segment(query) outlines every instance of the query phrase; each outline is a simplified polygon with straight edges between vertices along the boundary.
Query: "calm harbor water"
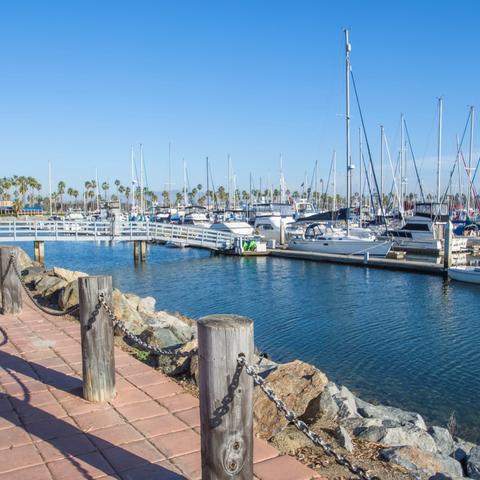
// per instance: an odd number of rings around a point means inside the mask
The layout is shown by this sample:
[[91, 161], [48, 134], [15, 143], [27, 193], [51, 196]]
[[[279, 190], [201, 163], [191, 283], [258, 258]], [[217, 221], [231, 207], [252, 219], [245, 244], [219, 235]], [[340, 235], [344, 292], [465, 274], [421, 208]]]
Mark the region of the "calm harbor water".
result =
[[[419, 412], [430, 422], [445, 426], [451, 413], [455, 412], [461, 435], [475, 441], [480, 442], [480, 287], [450, 282], [434, 276], [274, 258], [246, 258], [211, 256], [209, 252], [192, 249], [173, 249], [155, 245], [149, 247], [148, 263], [134, 267], [131, 244], [57, 243], [46, 242], [46, 261], [49, 266], [61, 266], [94, 274], [112, 274], [116, 288], [142, 296], [151, 295], [157, 299], [157, 308], [180, 312], [195, 318], [212, 313], [236, 313], [251, 317], [255, 322], [255, 342], [275, 360], [284, 362], [298, 358], [315, 365], [334, 381], [345, 385], [366, 400], [388, 404]], [[21, 245], [32, 255], [32, 243]]]

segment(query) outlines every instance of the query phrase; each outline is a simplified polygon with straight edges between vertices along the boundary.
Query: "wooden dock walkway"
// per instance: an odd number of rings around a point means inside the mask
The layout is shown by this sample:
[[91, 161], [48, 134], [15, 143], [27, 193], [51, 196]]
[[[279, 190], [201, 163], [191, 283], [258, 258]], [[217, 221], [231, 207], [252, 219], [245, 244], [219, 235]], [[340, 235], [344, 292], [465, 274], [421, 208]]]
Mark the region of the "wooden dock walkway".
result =
[[[78, 321], [46, 315], [35, 310], [25, 298], [22, 313], [17, 315], [0, 315], [0, 480], [73, 480], [78, 479], [157, 480], [201, 479], [199, 412], [198, 400], [169, 378], [115, 347], [115, 356], [117, 379], [117, 396], [111, 403], [90, 403], [82, 399], [80, 328]], [[280, 455], [278, 451], [262, 440], [254, 440], [254, 478], [261, 480], [307, 480], [320, 478], [316, 473], [289, 456]]]

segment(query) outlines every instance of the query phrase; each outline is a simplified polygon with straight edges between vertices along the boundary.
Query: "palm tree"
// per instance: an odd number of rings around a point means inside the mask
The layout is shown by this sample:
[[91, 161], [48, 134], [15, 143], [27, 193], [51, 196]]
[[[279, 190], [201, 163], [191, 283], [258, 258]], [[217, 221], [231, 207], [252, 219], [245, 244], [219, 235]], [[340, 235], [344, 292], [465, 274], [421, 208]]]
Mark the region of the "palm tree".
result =
[[108, 201], [108, 195], [107, 193], [109, 189], [109, 185], [108, 182], [103, 182], [101, 186], [102, 190], [104, 190], [105, 194], [104, 193], [105, 199], [105, 201]]
[[72, 193], [72, 197], [73, 196], [75, 200], [74, 201], [74, 208], [76, 207], [77, 203], [77, 198], [79, 195], [79, 191], [76, 189], [74, 189]]
[[63, 194], [65, 193], [65, 189], [66, 185], [64, 181], [60, 181], [58, 184], [57, 188], [59, 197], [60, 199], [60, 210], [63, 211]]
[[128, 187], [125, 187], [124, 194], [126, 199], [127, 205], [127, 211], [129, 207], [129, 199], [131, 191], [130, 187], [126, 186]]
[[117, 189], [117, 196], [118, 198], [120, 194], [119, 190], [121, 185], [121, 181], [117, 179], [114, 182], [115, 185]]
[[170, 206], [169, 192], [166, 190], [165, 190], [162, 192], [163, 206]]
[[[68, 197], [73, 197], [73, 195], [74, 189], [71, 187], [69, 187], [67, 191], [67, 194], [70, 196]], [[75, 204], [74, 207], [75, 209]]]

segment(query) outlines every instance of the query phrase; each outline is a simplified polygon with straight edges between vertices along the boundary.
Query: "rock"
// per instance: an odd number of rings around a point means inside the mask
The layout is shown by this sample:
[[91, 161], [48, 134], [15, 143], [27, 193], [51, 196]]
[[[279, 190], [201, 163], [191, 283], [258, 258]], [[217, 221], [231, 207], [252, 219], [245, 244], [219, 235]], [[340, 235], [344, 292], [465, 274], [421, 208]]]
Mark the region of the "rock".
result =
[[419, 414], [402, 410], [398, 408], [388, 406], [374, 405], [366, 402], [360, 399], [356, 399], [357, 410], [360, 415], [365, 418], [379, 418], [383, 420], [391, 420], [401, 425], [404, 425], [410, 423], [419, 428], [426, 430], [427, 428], [423, 419]]
[[[308, 364], [297, 360], [280, 366], [268, 375], [267, 380], [268, 384], [286, 404], [288, 408], [294, 410], [305, 422], [319, 415], [320, 405], [320, 396], [328, 380], [322, 372]], [[258, 387], [254, 390], [254, 416], [255, 428], [261, 438], [268, 439], [275, 435], [287, 426], [288, 422], [277, 410], [275, 406]]]
[[444, 455], [451, 455], [454, 450], [454, 444], [453, 439], [448, 429], [436, 426], [433, 426], [428, 429], [428, 433], [432, 436], [439, 452]]
[[423, 451], [420, 449], [407, 446], [402, 446], [393, 448], [381, 449], [379, 453], [381, 459], [401, 466], [417, 474], [425, 474], [429, 475], [442, 474], [452, 477], [462, 477], [463, 473], [460, 463], [450, 457], [436, 453]]
[[31, 266], [22, 270], [22, 278], [23, 282], [27, 285], [38, 283], [45, 274], [46, 272], [45, 268], [41, 266]]
[[79, 297], [78, 282], [76, 279], [75, 281], [68, 283], [59, 294], [58, 301], [59, 308], [62, 310], [66, 310], [74, 306], [79, 304]]
[[362, 430], [366, 428], [374, 426], [376, 427], [380, 427], [384, 426], [382, 419], [368, 419], [360, 417], [354, 417], [350, 418], [340, 419], [340, 424], [346, 428], [350, 431], [355, 435]]
[[156, 300], [152, 297], [144, 297], [146, 298], [141, 298], [138, 304], [137, 310], [138, 310], [140, 314], [153, 315], [155, 312], [155, 308]]
[[285, 454], [290, 455], [294, 454], [298, 449], [313, 445], [310, 439], [292, 425], [293, 426], [288, 426], [283, 430], [279, 432], [274, 436], [272, 437], [270, 441], [274, 447], [278, 449], [281, 453]]
[[132, 306], [137, 310], [138, 310], [138, 306], [140, 302], [141, 298], [137, 295], [132, 293], [126, 293], [125, 296]]
[[328, 382], [320, 396], [319, 412], [322, 419], [329, 420], [335, 420], [338, 414], [339, 408], [336, 401], [334, 397], [339, 391], [337, 387], [333, 382]]
[[35, 284], [35, 294], [45, 297], [49, 297], [66, 286], [68, 284], [64, 279], [47, 274], [42, 276], [40, 280]]
[[188, 342], [195, 338], [197, 333], [196, 324], [191, 325], [185, 322], [184, 320], [177, 317], [164, 311], [154, 313], [154, 317], [148, 318], [148, 323], [154, 327], [161, 327], [170, 329], [174, 334], [177, 337], [181, 340], [181, 343]]
[[[154, 347], [163, 348], [177, 346], [183, 343], [171, 330], [167, 328], [156, 327], [152, 329], [154, 337], [150, 342]], [[151, 331], [149, 329], [145, 331]]]
[[[145, 329], [145, 323], [137, 310], [127, 298], [126, 296], [121, 293], [118, 289], [114, 289], [112, 293], [112, 301], [114, 313], [118, 319], [122, 320], [130, 331], [135, 334], [141, 334]], [[116, 329], [116, 333], [118, 333], [118, 329]]]
[[78, 278], [84, 277], [88, 276], [88, 274], [83, 272], [72, 271], [57, 267], [53, 267], [53, 275], [64, 280], [68, 283], [78, 280]]
[[338, 442], [340, 446], [350, 452], [353, 452], [354, 448], [353, 443], [350, 436], [345, 428], [341, 426], [338, 426], [335, 431], [334, 435]]
[[466, 464], [467, 472], [468, 477], [478, 480], [480, 480], [480, 446], [476, 446], [472, 448], [466, 460]]
[[456, 460], [461, 462], [465, 461], [467, 457], [470, 453], [472, 449], [476, 447], [476, 445], [470, 442], [458, 438], [454, 441], [454, 445], [453, 456]]
[[388, 446], [407, 446], [417, 448], [427, 452], [437, 453], [437, 447], [432, 437], [424, 430], [409, 424], [390, 428], [383, 426], [372, 426], [364, 428], [354, 429], [354, 435], [359, 438]]
[[357, 417], [358, 415], [356, 403], [356, 398], [350, 390], [346, 387], [342, 386], [337, 394], [334, 395], [334, 398], [337, 404], [338, 408], [338, 417], [343, 418]]

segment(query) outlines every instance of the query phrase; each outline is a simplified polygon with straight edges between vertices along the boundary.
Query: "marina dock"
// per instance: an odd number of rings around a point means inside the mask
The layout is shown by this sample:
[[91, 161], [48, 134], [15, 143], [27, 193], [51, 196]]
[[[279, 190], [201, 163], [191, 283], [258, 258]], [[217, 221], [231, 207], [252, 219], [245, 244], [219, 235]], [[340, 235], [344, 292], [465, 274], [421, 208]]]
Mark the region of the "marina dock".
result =
[[323, 253], [318, 253], [297, 251], [286, 249], [269, 250], [269, 256], [290, 259], [306, 260], [320, 262], [337, 263], [349, 265], [405, 271], [439, 275], [444, 275], [444, 270], [443, 264], [437, 264], [428, 262], [371, 257], [367, 259], [362, 256], [344, 255], [338, 255]]
[[[33, 309], [25, 297], [22, 313], [15, 315], [0, 315], [0, 479], [72, 480], [82, 478], [105, 480], [109, 479], [134, 480], [147, 479], [176, 480], [201, 478], [199, 401], [177, 383], [116, 347], [115, 356], [117, 383], [117, 396], [112, 402], [93, 403], [82, 400], [82, 358], [80, 346], [80, 324], [67, 318], [50, 316]], [[262, 440], [254, 439], [254, 478], [261, 480], [307, 480], [320, 478], [317, 474], [289, 456], [279, 454], [277, 450]]]

